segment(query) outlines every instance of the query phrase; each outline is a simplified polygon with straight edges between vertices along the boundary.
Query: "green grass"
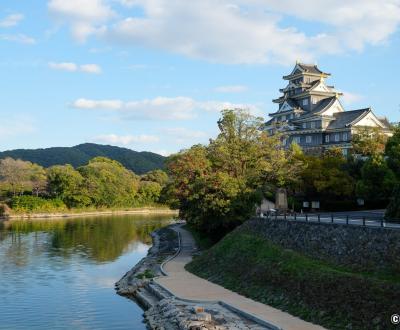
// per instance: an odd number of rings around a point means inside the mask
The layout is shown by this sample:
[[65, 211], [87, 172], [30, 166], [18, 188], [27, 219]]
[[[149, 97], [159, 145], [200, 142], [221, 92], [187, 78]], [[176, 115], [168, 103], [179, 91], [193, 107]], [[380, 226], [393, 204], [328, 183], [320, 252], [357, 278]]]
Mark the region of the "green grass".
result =
[[239, 229], [229, 234], [217, 244], [187, 265], [188, 270], [200, 276], [253, 299], [286, 311], [301, 318], [321, 325], [329, 329], [394, 329], [390, 322], [390, 315], [399, 312], [400, 290], [400, 283], [396, 278], [385, 279], [368, 274], [357, 273], [310, 258], [291, 250], [284, 249], [252, 233]]

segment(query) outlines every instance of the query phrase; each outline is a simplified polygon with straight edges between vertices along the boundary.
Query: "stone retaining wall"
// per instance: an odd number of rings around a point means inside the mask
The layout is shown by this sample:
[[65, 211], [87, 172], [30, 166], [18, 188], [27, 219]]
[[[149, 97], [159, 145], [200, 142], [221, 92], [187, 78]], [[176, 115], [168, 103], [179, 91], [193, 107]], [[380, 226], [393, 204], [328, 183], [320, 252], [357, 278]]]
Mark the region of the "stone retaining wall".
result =
[[264, 218], [256, 218], [245, 223], [237, 230], [248, 230], [267, 239], [280, 246], [297, 251], [308, 256], [339, 265], [345, 266], [358, 271], [387, 271], [395, 274], [400, 272], [400, 230], [384, 228], [371, 228], [359, 226], [348, 226], [337, 224], [309, 223], [303, 223], [281, 220], [268, 220]]

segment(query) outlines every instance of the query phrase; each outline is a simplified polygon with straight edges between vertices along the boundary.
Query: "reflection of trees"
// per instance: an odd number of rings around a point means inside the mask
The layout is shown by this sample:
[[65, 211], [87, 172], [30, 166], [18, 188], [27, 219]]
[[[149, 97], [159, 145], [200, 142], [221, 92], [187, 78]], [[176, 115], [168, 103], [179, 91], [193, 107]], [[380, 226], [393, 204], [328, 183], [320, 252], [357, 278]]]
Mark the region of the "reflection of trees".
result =
[[93, 259], [98, 262], [111, 261], [119, 257], [130, 244], [134, 242], [151, 243], [150, 233], [161, 226], [168, 218], [160, 216], [134, 216], [123, 216], [111, 217], [87, 218], [56, 220], [13, 221], [8, 225], [6, 229], [0, 230], [0, 233], [8, 232], [14, 239], [23, 233], [40, 232], [47, 232], [50, 236], [49, 253], [68, 257], [77, 252], [81, 252], [89, 258]]

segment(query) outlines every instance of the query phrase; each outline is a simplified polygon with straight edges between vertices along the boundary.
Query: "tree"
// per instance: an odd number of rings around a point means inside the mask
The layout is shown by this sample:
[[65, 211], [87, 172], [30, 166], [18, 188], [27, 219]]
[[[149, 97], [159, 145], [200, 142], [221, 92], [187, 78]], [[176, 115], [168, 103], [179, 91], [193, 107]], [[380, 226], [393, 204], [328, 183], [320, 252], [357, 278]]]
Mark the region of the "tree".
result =
[[387, 140], [387, 136], [381, 132], [379, 128], [367, 127], [359, 127], [355, 133], [353, 133], [352, 140], [353, 152], [354, 154], [369, 157], [377, 156], [383, 154], [385, 150], [385, 145]]
[[41, 192], [42, 194], [45, 190], [47, 185], [47, 179], [46, 170], [41, 166], [37, 164], [34, 163], [30, 165], [29, 170], [29, 180], [31, 184], [32, 188], [32, 194], [36, 195], [38, 197]]
[[342, 199], [346, 197], [350, 197], [354, 191], [354, 181], [350, 175], [346, 172], [345, 168], [346, 160], [339, 149], [329, 149], [320, 157], [304, 155], [304, 163], [308, 165], [301, 171], [301, 182], [299, 186], [305, 196], [313, 198], [318, 198], [318, 200], [332, 200]]
[[150, 171], [145, 174], [141, 176], [141, 181], [146, 181], [155, 182], [159, 184], [160, 186], [164, 186], [166, 185], [168, 181], [168, 177], [167, 173], [162, 170], [157, 169], [157, 170]]
[[143, 205], [147, 205], [157, 203], [159, 200], [162, 189], [161, 185], [159, 183], [150, 181], [141, 181], [140, 184], [138, 192], [138, 198], [139, 202]]
[[263, 122], [262, 118], [251, 116], [246, 110], [237, 109], [222, 111], [222, 116], [218, 123], [220, 133], [216, 139], [211, 140], [208, 146], [198, 145], [170, 157], [166, 164], [171, 180], [171, 184], [168, 188], [178, 202], [181, 216], [198, 229], [215, 237], [222, 235], [253, 215], [255, 211], [255, 205], [262, 199], [262, 190], [266, 187], [284, 187], [290, 184], [298, 174], [301, 161], [296, 157], [293, 149], [286, 150], [282, 148], [281, 137], [277, 136], [270, 137], [262, 130]]
[[69, 208], [76, 207], [82, 207], [90, 205], [90, 199], [84, 185], [84, 180], [83, 176], [70, 165], [56, 165], [47, 169], [48, 187], [49, 196], [60, 198]]
[[385, 155], [387, 158], [387, 163], [390, 168], [396, 175], [399, 180], [400, 178], [400, 124], [395, 127], [393, 132], [393, 136], [389, 138], [386, 144], [385, 149]]
[[400, 185], [397, 185], [397, 186], [394, 191], [389, 204], [386, 211], [385, 216], [388, 220], [400, 220]]
[[137, 194], [139, 185], [139, 180], [137, 176], [118, 162], [104, 157], [95, 157], [86, 165], [78, 168], [79, 173], [84, 177], [84, 186], [91, 200], [91, 203], [97, 207], [119, 207], [123, 206], [127, 207], [135, 205], [135, 198]]
[[19, 160], [15, 160], [12, 158], [7, 157], [7, 158], [0, 160], [0, 182], [7, 187], [5, 188], [10, 190], [13, 196], [15, 196], [19, 193], [22, 193], [30, 188], [29, 179], [30, 172], [29, 170], [32, 164], [32, 163]]
[[361, 168], [361, 179], [357, 183], [356, 191], [358, 196], [365, 198], [366, 200], [379, 202], [388, 201], [392, 194], [393, 190], [396, 185], [396, 178], [393, 172], [387, 165], [382, 155], [368, 159]]

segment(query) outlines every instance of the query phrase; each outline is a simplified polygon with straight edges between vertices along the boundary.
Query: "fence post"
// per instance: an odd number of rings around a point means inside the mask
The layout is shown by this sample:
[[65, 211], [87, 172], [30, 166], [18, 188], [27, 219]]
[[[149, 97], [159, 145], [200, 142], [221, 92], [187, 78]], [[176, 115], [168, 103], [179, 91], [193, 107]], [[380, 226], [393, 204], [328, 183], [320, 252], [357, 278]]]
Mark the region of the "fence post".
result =
[[365, 222], [366, 219], [364, 215], [363, 218], [363, 226], [366, 226], [366, 220]]
[[346, 215], [346, 225], [350, 224], [349, 223], [349, 215]]
[[287, 215], [285, 210], [284, 216], [284, 220], [287, 220]]
[[384, 221], [382, 217], [381, 219], [381, 227], [383, 227], [383, 221]]
[[332, 213], [331, 216], [331, 223], [334, 223], [334, 217]]
[[297, 215], [296, 211], [294, 214], [294, 219], [296, 222]]
[[308, 213], [306, 213], [306, 222], [308, 222]]
[[318, 223], [320, 223], [320, 214], [318, 214]]

